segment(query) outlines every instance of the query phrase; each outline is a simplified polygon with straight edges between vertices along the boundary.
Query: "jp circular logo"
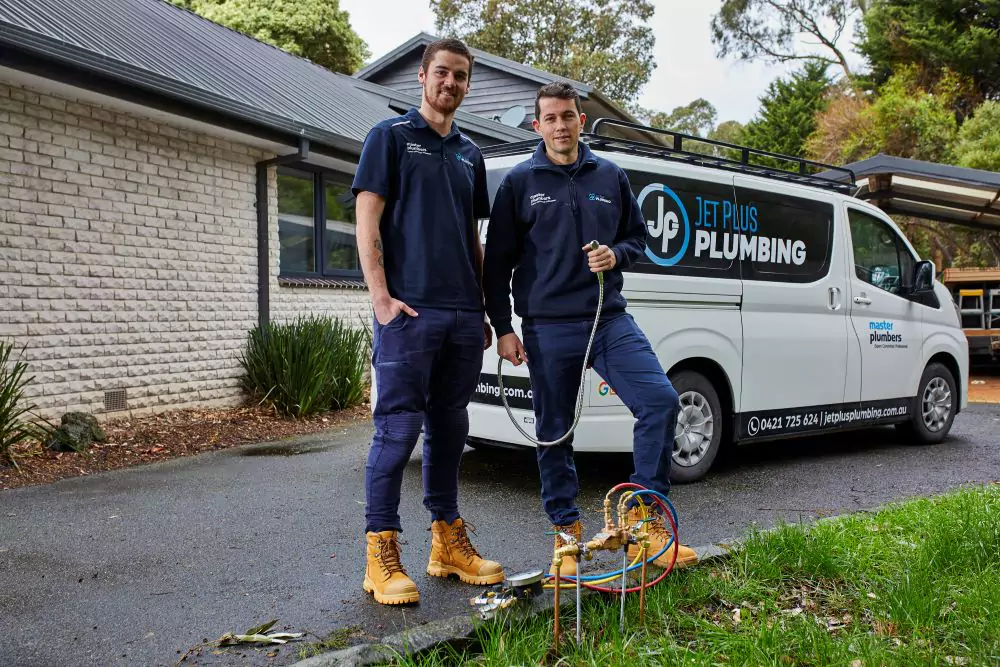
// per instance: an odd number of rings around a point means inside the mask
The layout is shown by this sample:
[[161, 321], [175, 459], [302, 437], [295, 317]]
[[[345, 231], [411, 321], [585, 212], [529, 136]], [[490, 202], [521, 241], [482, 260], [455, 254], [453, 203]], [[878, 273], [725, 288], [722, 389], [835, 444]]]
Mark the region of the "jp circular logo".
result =
[[[646, 255], [654, 263], [661, 266], [671, 266], [678, 263], [683, 257], [689, 245], [690, 233], [690, 222], [685, 208], [677, 195], [666, 185], [659, 183], [650, 183], [640, 193], [637, 200], [645, 218], [649, 240], [646, 246]], [[679, 235], [683, 235], [681, 241], [676, 240]], [[649, 202], [648, 212], [646, 204], [648, 198]]]

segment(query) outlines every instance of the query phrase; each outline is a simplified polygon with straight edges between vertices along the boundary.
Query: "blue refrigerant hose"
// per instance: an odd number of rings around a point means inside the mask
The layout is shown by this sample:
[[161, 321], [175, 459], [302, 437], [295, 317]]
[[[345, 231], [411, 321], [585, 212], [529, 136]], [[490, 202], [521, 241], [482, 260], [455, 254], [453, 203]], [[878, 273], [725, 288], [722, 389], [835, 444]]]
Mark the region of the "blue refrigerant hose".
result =
[[[603, 304], [604, 292], [604, 285], [603, 272], [598, 272], [599, 297], [594, 322], [585, 353], [578, 390], [574, 421], [568, 431], [558, 439], [550, 441], [540, 441], [522, 429], [508, 404], [502, 378], [503, 357], [499, 357], [497, 375], [501, 399], [511, 421], [520, 433], [531, 442], [539, 446], [552, 446], [560, 444], [568, 439], [575, 430], [579, 422], [582, 412], [585, 382], [589, 359]], [[599, 249], [599, 243], [594, 239], [588, 246], [591, 251]]]

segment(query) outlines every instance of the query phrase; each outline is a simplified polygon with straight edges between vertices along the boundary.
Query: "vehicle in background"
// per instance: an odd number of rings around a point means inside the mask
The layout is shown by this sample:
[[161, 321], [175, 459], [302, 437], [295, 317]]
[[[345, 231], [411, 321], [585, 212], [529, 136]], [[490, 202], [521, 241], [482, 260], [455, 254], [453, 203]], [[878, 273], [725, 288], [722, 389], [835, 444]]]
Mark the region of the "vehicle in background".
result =
[[[956, 415], [967, 405], [968, 344], [946, 286], [935, 280], [933, 263], [922, 260], [891, 218], [877, 207], [854, 197], [854, 174], [846, 169], [602, 118], [582, 138], [595, 154], [612, 160], [625, 170], [647, 223], [647, 251], [642, 259], [625, 271], [624, 292], [630, 312], [648, 338], [679, 395], [681, 407], [673, 445], [672, 480], [682, 482], [703, 478], [724, 446], [883, 424], [896, 424], [921, 443], [939, 442], [947, 436]], [[591, 369], [586, 377], [584, 408], [573, 444], [577, 451], [631, 452], [634, 418], [606, 382]], [[470, 405], [470, 447], [534, 446], [513, 426], [500, 398], [495, 342], [485, 356], [479, 386]], [[505, 392], [514, 417], [527, 430], [534, 428], [529, 364], [503, 367]], [[484, 148], [492, 197], [507, 170], [532, 155], [536, 140]], [[620, 126], [652, 132], [658, 139], [644, 142], [600, 134], [601, 127]], [[591, 200], [621, 207], [618, 192], [593, 192]], [[708, 154], [683, 148], [691, 140], [710, 147]], [[810, 173], [819, 169], [840, 174], [840, 180]], [[488, 245], [488, 221], [481, 221], [481, 240]], [[580, 238], [577, 248], [553, 248], [552, 252], [573, 252], [589, 240]], [[512, 320], [520, 336], [520, 319]]]

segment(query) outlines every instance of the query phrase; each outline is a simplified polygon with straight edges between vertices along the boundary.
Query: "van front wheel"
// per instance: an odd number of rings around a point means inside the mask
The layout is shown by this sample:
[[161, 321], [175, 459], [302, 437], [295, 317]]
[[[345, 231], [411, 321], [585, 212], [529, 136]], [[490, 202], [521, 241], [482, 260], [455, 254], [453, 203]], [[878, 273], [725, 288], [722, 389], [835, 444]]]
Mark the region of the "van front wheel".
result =
[[686, 483], [699, 480], [705, 476], [713, 464], [720, 448], [723, 428], [723, 417], [720, 402], [714, 386], [706, 377], [694, 371], [682, 371], [670, 380], [679, 397], [679, 407], [674, 439], [670, 478], [674, 483]]
[[936, 362], [928, 365], [921, 377], [918, 396], [914, 402], [910, 421], [898, 425], [901, 430], [913, 441], [919, 444], [937, 444], [945, 439], [951, 428], [955, 415], [958, 394], [954, 377], [946, 366]]

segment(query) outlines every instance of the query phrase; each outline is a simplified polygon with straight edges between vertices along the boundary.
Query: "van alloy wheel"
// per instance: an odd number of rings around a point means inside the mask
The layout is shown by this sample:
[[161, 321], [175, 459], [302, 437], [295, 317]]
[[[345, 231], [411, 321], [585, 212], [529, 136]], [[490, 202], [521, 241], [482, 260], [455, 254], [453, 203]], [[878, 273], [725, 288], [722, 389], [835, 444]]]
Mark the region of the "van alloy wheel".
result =
[[943, 378], [938, 376], [930, 380], [924, 390], [922, 400], [922, 414], [925, 426], [930, 432], [938, 432], [945, 426], [951, 413], [952, 407], [952, 394], [948, 382]]
[[710, 403], [701, 393], [694, 391], [686, 391], [679, 396], [680, 407], [675, 432], [673, 451], [673, 459], [676, 464], [684, 466], [694, 466], [702, 460], [712, 443], [714, 432], [714, 417]]

